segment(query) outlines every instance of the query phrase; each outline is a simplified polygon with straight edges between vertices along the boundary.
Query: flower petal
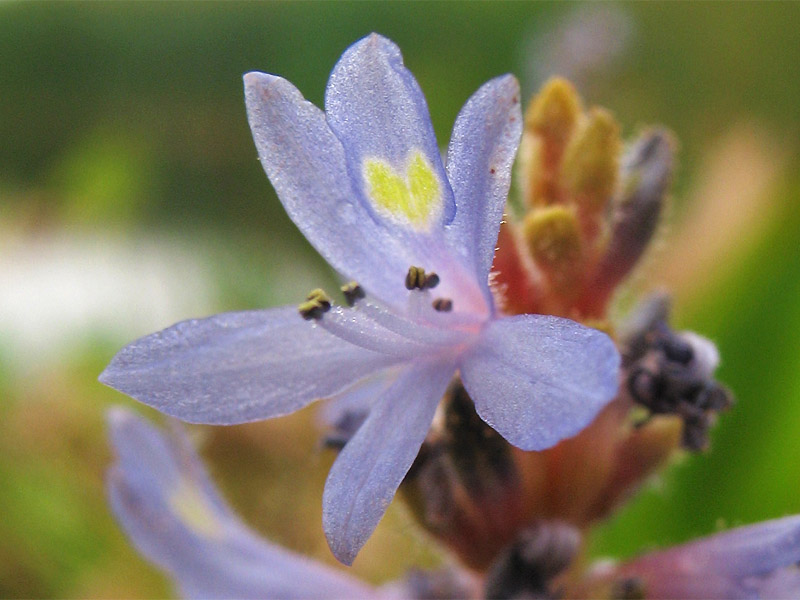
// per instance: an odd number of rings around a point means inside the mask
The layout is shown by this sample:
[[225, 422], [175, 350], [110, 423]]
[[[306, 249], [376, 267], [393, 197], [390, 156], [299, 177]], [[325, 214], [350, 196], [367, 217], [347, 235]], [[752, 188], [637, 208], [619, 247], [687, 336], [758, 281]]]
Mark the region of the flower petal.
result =
[[[351, 184], [375, 222], [383, 227], [405, 248], [404, 256], [412, 260], [406, 266], [417, 265], [441, 275], [441, 286], [436, 290], [449, 298], [457, 298], [454, 310], [486, 312], [486, 298], [482, 296], [473, 273], [463, 258], [447, 247], [442, 227], [453, 220], [455, 213], [453, 194], [444, 169], [424, 96], [412, 74], [404, 65], [400, 51], [395, 44], [380, 35], [373, 34], [347, 48], [330, 76], [325, 98], [326, 114], [331, 128], [344, 147]], [[396, 297], [381, 297], [386, 302], [396, 304]]]
[[524, 450], [541, 450], [577, 433], [592, 421], [597, 414], [616, 394], [620, 357], [608, 335], [566, 319], [539, 315], [519, 315], [489, 322], [478, 342], [464, 355], [460, 366], [463, 383], [474, 402], [478, 414], [512, 444]]
[[404, 297], [404, 277], [413, 260], [406, 252], [406, 247], [390, 231], [376, 223], [353, 190], [347, 170], [343, 147], [331, 131], [322, 111], [306, 100], [294, 86], [282, 78], [252, 71], [244, 76], [248, 118], [261, 163], [289, 216], [317, 250], [335, 269], [348, 278], [356, 280], [371, 293], [385, 299]]
[[353, 185], [374, 213], [382, 220], [424, 229], [431, 224], [452, 221], [455, 209], [452, 193], [445, 174], [425, 99], [414, 77], [404, 65], [399, 48], [389, 40], [377, 34], [371, 34], [348, 48], [337, 63], [330, 77], [325, 98], [326, 115], [331, 128], [344, 146]]
[[236, 518], [214, 489], [205, 471], [184, 437], [177, 432], [169, 438], [125, 409], [113, 409], [109, 413], [110, 431], [119, 461], [109, 472], [108, 489], [114, 513], [140, 552], [174, 578], [184, 596], [192, 598], [313, 598], [332, 597], [374, 598], [379, 595], [366, 585], [346, 575], [275, 545], [259, 537]]
[[447, 227], [448, 241], [474, 268], [479, 281], [484, 284], [488, 295], [488, 276], [492, 263], [500, 225], [509, 190], [512, 166], [522, 132], [522, 119], [519, 97], [519, 84], [513, 76], [505, 75], [487, 82], [472, 96], [461, 110], [455, 123], [447, 155], [447, 174], [455, 196], [456, 210], [455, 220]]
[[398, 359], [354, 346], [303, 320], [293, 306], [267, 310], [226, 313], [204, 319], [184, 321], [162, 331], [139, 339], [119, 352], [100, 376], [100, 381], [165, 413], [189, 422], [213, 424], [233, 424], [264, 419], [291, 413], [318, 398], [334, 394], [361, 378], [398, 361]]
[[373, 405], [366, 420], [342, 451], [330, 471], [323, 494], [323, 525], [331, 550], [338, 560], [349, 565], [375, 528], [388, 507], [397, 489], [414, 460], [427, 433], [437, 406], [454, 372], [453, 364], [449, 360], [411, 365]]
[[758, 582], [757, 586], [759, 597], [776, 599], [783, 598], [790, 599], [800, 597], [800, 569], [796, 564], [778, 570]]

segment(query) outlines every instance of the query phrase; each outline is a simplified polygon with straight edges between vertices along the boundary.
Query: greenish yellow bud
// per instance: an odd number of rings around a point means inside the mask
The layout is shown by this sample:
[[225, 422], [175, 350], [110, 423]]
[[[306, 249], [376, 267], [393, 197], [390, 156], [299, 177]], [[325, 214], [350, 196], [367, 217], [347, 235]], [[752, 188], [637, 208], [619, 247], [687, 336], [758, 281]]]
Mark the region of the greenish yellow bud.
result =
[[523, 222], [523, 231], [528, 250], [537, 265], [552, 279], [558, 282], [572, 281], [582, 261], [583, 249], [579, 222], [573, 208], [562, 206], [553, 206], [530, 211]]
[[525, 132], [542, 136], [548, 142], [556, 143], [563, 146], [571, 136], [582, 110], [580, 99], [576, 91], [570, 82], [561, 78], [552, 78], [543, 86], [541, 90], [532, 100], [526, 112], [525, 119]]
[[520, 183], [525, 200], [529, 206], [544, 206], [559, 203], [562, 199], [558, 178], [564, 150], [575, 129], [582, 112], [581, 102], [573, 86], [565, 79], [555, 78], [547, 82], [540, 91], [531, 101], [525, 115], [525, 126], [519, 154], [519, 169]]
[[617, 182], [621, 144], [619, 127], [612, 115], [605, 110], [595, 108], [590, 111], [587, 119], [570, 141], [565, 151], [561, 171], [562, 181], [569, 195], [584, 211], [595, 212], [604, 208], [614, 193]]
[[659, 129], [645, 131], [627, 150], [622, 160], [621, 185], [612, 208], [612, 224], [607, 245], [595, 268], [588, 287], [597, 306], [604, 306], [614, 289], [633, 269], [648, 247], [660, 224], [674, 167], [676, 143], [669, 132]]

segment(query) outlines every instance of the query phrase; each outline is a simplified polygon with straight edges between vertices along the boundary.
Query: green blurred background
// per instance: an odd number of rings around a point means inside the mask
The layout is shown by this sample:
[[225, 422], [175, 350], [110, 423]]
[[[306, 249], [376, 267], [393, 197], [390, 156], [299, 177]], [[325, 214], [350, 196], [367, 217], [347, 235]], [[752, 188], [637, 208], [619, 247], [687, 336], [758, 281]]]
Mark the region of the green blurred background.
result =
[[[319, 105], [330, 68], [347, 45], [373, 30], [395, 39], [425, 90], [440, 143], [445, 144], [458, 109], [477, 85], [499, 73], [515, 72], [528, 96], [553, 72], [571, 76], [588, 102], [614, 110], [628, 137], [647, 124], [664, 123], [682, 142], [672, 206], [659, 242], [625, 295], [629, 299], [661, 284], [675, 291], [677, 324], [715, 339], [724, 358], [718, 377], [735, 391], [739, 403], [714, 430], [711, 451], [679, 462], [594, 535], [590, 549], [596, 556], [624, 556], [731, 526], [800, 511], [800, 247], [799, 111], [800, 4], [317, 3], [218, 4], [2, 3], [0, 11], [0, 597], [151, 597], [172, 594], [168, 583], [130, 548], [106, 508], [102, 479], [111, 456], [105, 440], [103, 414], [111, 403], [133, 404], [95, 381], [114, 351], [133, 338], [192, 316], [296, 302], [310, 288], [335, 279], [287, 219], [256, 159], [242, 101], [241, 74], [252, 69], [282, 74]], [[274, 540], [332, 563], [319, 524], [322, 483], [333, 456], [319, 449], [313, 408], [287, 419], [235, 428], [192, 428], [216, 479], [245, 519]], [[396, 577], [411, 565], [436, 564], [436, 550], [414, 528], [400, 503], [395, 503], [354, 568], [373, 582]]]

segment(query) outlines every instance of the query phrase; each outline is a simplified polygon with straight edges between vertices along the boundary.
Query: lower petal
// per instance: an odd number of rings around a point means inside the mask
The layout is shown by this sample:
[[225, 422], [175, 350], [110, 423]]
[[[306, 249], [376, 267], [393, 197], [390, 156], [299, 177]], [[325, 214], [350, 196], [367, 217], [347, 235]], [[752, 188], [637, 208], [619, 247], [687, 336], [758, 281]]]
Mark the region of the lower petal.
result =
[[603, 333], [563, 318], [539, 315], [520, 315], [490, 322], [475, 345], [464, 355], [460, 366], [463, 382], [474, 402], [479, 415], [512, 444], [524, 450], [541, 450], [577, 433], [592, 421], [598, 413], [616, 394], [620, 357], [611, 339]]
[[388, 507], [396, 491], [416, 456], [430, 426], [435, 410], [454, 372], [454, 364], [448, 360], [413, 365], [399, 375], [397, 379], [373, 405], [366, 420], [339, 455], [328, 476], [323, 497], [323, 525], [331, 550], [338, 560], [349, 565], [372, 533]]
[[234, 424], [280, 416], [298, 410], [315, 399], [332, 395], [363, 377], [398, 361], [398, 359], [351, 345], [300, 317], [295, 306], [268, 310], [225, 313], [204, 319], [184, 321], [162, 331], [139, 339], [119, 352], [100, 376], [100, 381], [165, 413], [189, 422], [212, 424]]

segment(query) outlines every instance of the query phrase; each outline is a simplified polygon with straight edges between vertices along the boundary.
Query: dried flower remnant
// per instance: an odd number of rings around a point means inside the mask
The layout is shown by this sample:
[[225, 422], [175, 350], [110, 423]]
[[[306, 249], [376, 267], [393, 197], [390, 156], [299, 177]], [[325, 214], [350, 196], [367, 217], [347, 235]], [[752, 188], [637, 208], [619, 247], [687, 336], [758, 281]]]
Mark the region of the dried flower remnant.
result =
[[414, 515], [424, 527], [445, 543], [468, 566], [477, 570], [485, 568], [516, 533], [517, 528], [524, 520], [522, 497], [522, 482], [509, 443], [477, 416], [472, 402], [461, 382], [457, 380], [451, 384], [440, 406], [432, 428], [413, 465], [400, 488]]
[[335, 67], [327, 87], [324, 113], [306, 101], [288, 81], [273, 75], [251, 72], [244, 77], [249, 120], [261, 162], [291, 218], [332, 266], [358, 286], [343, 291], [348, 306], [334, 306], [326, 293], [316, 289], [299, 307], [225, 314], [181, 323], [135, 342], [120, 352], [103, 373], [100, 380], [168, 414], [195, 423], [234, 424], [288, 414], [321, 397], [360, 395], [365, 384], [380, 392], [332, 467], [323, 495], [323, 525], [334, 555], [349, 565], [379, 521], [418, 452], [446, 387], [457, 370], [481, 418], [512, 444], [526, 450], [544, 449], [582, 430], [616, 394], [619, 356], [608, 335], [564, 318], [531, 314], [504, 317], [496, 309], [488, 278], [522, 124], [516, 79], [508, 75], [489, 81], [470, 98], [456, 120], [445, 166], [441, 159], [423, 95], [393, 42], [374, 34], [349, 47]]
[[656, 295], [640, 310], [631, 331], [625, 336], [623, 347], [625, 382], [623, 393], [628, 394], [635, 403], [647, 409], [649, 419], [657, 415], [674, 415], [682, 420], [682, 445], [686, 450], [697, 451], [708, 447], [707, 433], [718, 412], [729, 409], [732, 404], [732, 395], [712, 378], [719, 361], [719, 354], [711, 341], [691, 332], [674, 332], [668, 325], [669, 302], [666, 296]]
[[537, 522], [532, 526], [519, 532], [515, 540], [496, 560], [487, 574], [485, 588], [485, 598], [538, 598], [545, 599], [562, 597], [564, 591], [558, 579], [572, 564], [580, 548], [581, 536], [579, 531], [562, 523]]

